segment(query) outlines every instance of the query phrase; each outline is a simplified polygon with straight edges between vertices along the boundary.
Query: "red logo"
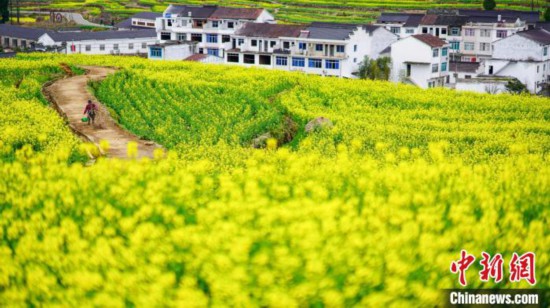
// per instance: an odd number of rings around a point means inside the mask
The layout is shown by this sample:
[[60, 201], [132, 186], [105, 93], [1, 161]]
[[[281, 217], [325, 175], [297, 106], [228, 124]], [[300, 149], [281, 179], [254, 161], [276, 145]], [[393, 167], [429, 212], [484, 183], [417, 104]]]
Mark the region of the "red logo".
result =
[[524, 279], [531, 285], [536, 285], [535, 270], [535, 254], [531, 252], [528, 252], [519, 257], [517, 253], [513, 253], [513, 255], [509, 265], [510, 275], [511, 273], [510, 280], [512, 282], [518, 282]]
[[472, 255], [467, 254], [466, 250], [462, 250], [461, 253], [461, 259], [457, 261], [453, 261], [450, 268], [451, 272], [457, 274], [455, 273], [459, 272], [459, 282], [462, 286], [466, 286], [467, 284], [465, 274], [467, 269], [472, 265], [476, 258]]

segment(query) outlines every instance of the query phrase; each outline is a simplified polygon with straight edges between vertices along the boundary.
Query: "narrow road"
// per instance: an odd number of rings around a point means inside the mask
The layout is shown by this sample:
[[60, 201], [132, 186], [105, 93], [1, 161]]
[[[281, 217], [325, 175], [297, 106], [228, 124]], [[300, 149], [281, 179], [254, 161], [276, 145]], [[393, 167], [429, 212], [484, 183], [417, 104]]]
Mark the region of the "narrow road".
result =
[[[78, 25], [94, 27], [103, 28], [112, 28], [111, 26], [107, 25], [103, 25], [91, 22], [85, 19], [80, 13], [66, 12], [57, 12], [57, 14], [59, 14], [64, 17], [67, 21], [72, 21], [76, 23]], [[48, 11], [22, 11], [19, 13], [24, 14], [35, 14], [48, 15], [51, 13]]]
[[[57, 108], [62, 113], [67, 117], [70, 127], [79, 134], [83, 135], [89, 140], [97, 145], [103, 140], [109, 142], [109, 149], [106, 154], [108, 157], [127, 158], [128, 142], [135, 142], [138, 147], [138, 157], [153, 157], [154, 150], [161, 147], [153, 142], [141, 140], [136, 136], [121, 128], [111, 117], [106, 107], [95, 99], [88, 89], [88, 80], [102, 80], [108, 75], [114, 73], [116, 70], [112, 68], [102, 67], [90, 67], [82, 66], [88, 72], [84, 75], [80, 75], [58, 80], [44, 89], [46, 95]], [[82, 122], [84, 108], [88, 99], [92, 99], [98, 106], [99, 110], [95, 125]]]

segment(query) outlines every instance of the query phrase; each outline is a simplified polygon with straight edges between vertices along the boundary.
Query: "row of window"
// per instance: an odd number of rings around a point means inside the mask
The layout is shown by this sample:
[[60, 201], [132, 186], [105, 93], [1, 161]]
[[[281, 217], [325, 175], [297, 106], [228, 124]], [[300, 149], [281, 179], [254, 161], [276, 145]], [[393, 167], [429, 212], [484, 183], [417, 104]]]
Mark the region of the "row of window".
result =
[[446, 72], [447, 70], [447, 62], [444, 62], [439, 65], [440, 64], [432, 64], [432, 73], [438, 73], [440, 68], [441, 72]]
[[[479, 43], [479, 51], [490, 51], [491, 49], [491, 44], [489, 43]], [[474, 51], [475, 49], [475, 43], [471, 42], [465, 42], [464, 45], [464, 50], [467, 51]], [[459, 49], [460, 45], [460, 43], [458, 42], [452, 42], [451, 45], [453, 49], [457, 50]]]
[[[335, 60], [327, 59], [323, 61], [323, 59], [310, 58], [308, 59], [300, 57], [291, 57], [290, 59], [292, 67], [306, 67], [307, 62], [307, 67], [312, 68], [322, 69], [324, 61], [324, 69], [340, 69], [340, 60]], [[275, 66], [289, 66], [289, 57], [281, 56], [275, 56]], [[256, 57], [252, 54], [243, 54], [243, 63], [248, 64], [256, 64]], [[240, 63], [239, 54], [231, 53], [227, 53], [227, 62], [234, 63]], [[271, 56], [265, 55], [260, 55], [259, 57], [260, 61], [259, 65], [260, 64], [267, 65], [271, 65]]]
[[[479, 29], [480, 33], [480, 37], [491, 37], [491, 31], [493, 30], [487, 29]], [[497, 30], [496, 33], [496, 37], [499, 38], [505, 38], [509, 35], [507, 30]], [[469, 29], [464, 29], [464, 35], [467, 36], [475, 36], [476, 34], [476, 29], [472, 29], [468, 28]]]
[[[220, 24], [224, 21], [214, 20], [211, 22], [212, 28], [219, 28]], [[168, 27], [172, 27], [175, 22], [176, 21], [172, 19], [168, 19], [167, 18], [166, 23]], [[235, 22], [229, 21], [227, 23], [227, 28], [230, 29], [231, 29], [235, 28]], [[187, 25], [187, 21], [186, 20], [182, 20], [182, 25], [185, 26]], [[201, 21], [200, 26], [204, 25], [203, 24]]]
[[[447, 49], [446, 47], [441, 49], [441, 56], [443, 57], [448, 55], [448, 47]], [[433, 51], [433, 55], [434, 59], [435, 57], [439, 57], [439, 50], [438, 48], [434, 48]]]
[[[106, 47], [106, 45], [104, 44], [100, 44], [99, 46], [99, 50], [101, 51], [105, 51]], [[84, 45], [85, 51], [91, 51], [92, 45], [88, 44], [89, 45]], [[129, 43], [128, 45], [128, 49], [131, 50], [132, 50], [135, 48], [135, 44], [133, 43]], [[147, 42], [146, 44], [145, 42], [141, 44], [141, 49], [146, 49], [147, 47]], [[113, 50], [118, 50], [119, 48], [119, 44], [113, 44]]]

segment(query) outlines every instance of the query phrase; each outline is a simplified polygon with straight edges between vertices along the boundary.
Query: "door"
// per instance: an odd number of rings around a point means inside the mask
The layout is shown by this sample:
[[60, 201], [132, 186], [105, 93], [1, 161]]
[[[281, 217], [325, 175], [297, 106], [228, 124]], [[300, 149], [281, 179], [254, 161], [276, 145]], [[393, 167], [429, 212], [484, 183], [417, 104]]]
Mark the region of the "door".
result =
[[266, 39], [264, 42], [264, 52], [268, 52], [268, 43], [269, 43]]
[[236, 49], [236, 39], [233, 39], [232, 42], [232, 49]]
[[410, 77], [411, 75], [411, 64], [407, 64], [407, 68], [406, 77]]
[[438, 28], [435, 29], [436, 35], [438, 38], [440, 34], [440, 29]]

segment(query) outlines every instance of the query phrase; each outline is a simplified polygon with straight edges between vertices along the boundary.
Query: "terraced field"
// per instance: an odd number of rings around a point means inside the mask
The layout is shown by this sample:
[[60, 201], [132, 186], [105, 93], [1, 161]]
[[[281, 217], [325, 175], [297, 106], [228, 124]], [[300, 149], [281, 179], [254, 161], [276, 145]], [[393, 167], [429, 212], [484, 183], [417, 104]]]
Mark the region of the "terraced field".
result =
[[[202, 1], [196, 0], [177, 0], [166, 2], [158, 0], [137, 0], [133, 1], [111, 0], [63, 0], [61, 1], [40, 1], [24, 2], [24, 9], [28, 10], [43, 9], [58, 9], [82, 11], [96, 16], [103, 12], [113, 14], [119, 18], [143, 11], [151, 11], [162, 12], [166, 7], [168, 3], [191, 4], [199, 5], [204, 4], [213, 4], [229, 6], [260, 7], [266, 8], [273, 12], [280, 21], [297, 23], [322, 20], [340, 22], [364, 22], [374, 20], [381, 10], [387, 11], [398, 10], [423, 10], [431, 8], [481, 8], [481, 0], [453, 0], [449, 1], [417, 0], [365, 0], [345, 1], [323, 0], [299, 0], [295, 1], [285, 0], [262, 0], [258, 1], [248, 0], [206, 0]], [[530, 10], [531, 0], [502, 0], [497, 2], [497, 8], [504, 9]], [[544, 0], [536, 0], [534, 4], [537, 9], [544, 5]]]

